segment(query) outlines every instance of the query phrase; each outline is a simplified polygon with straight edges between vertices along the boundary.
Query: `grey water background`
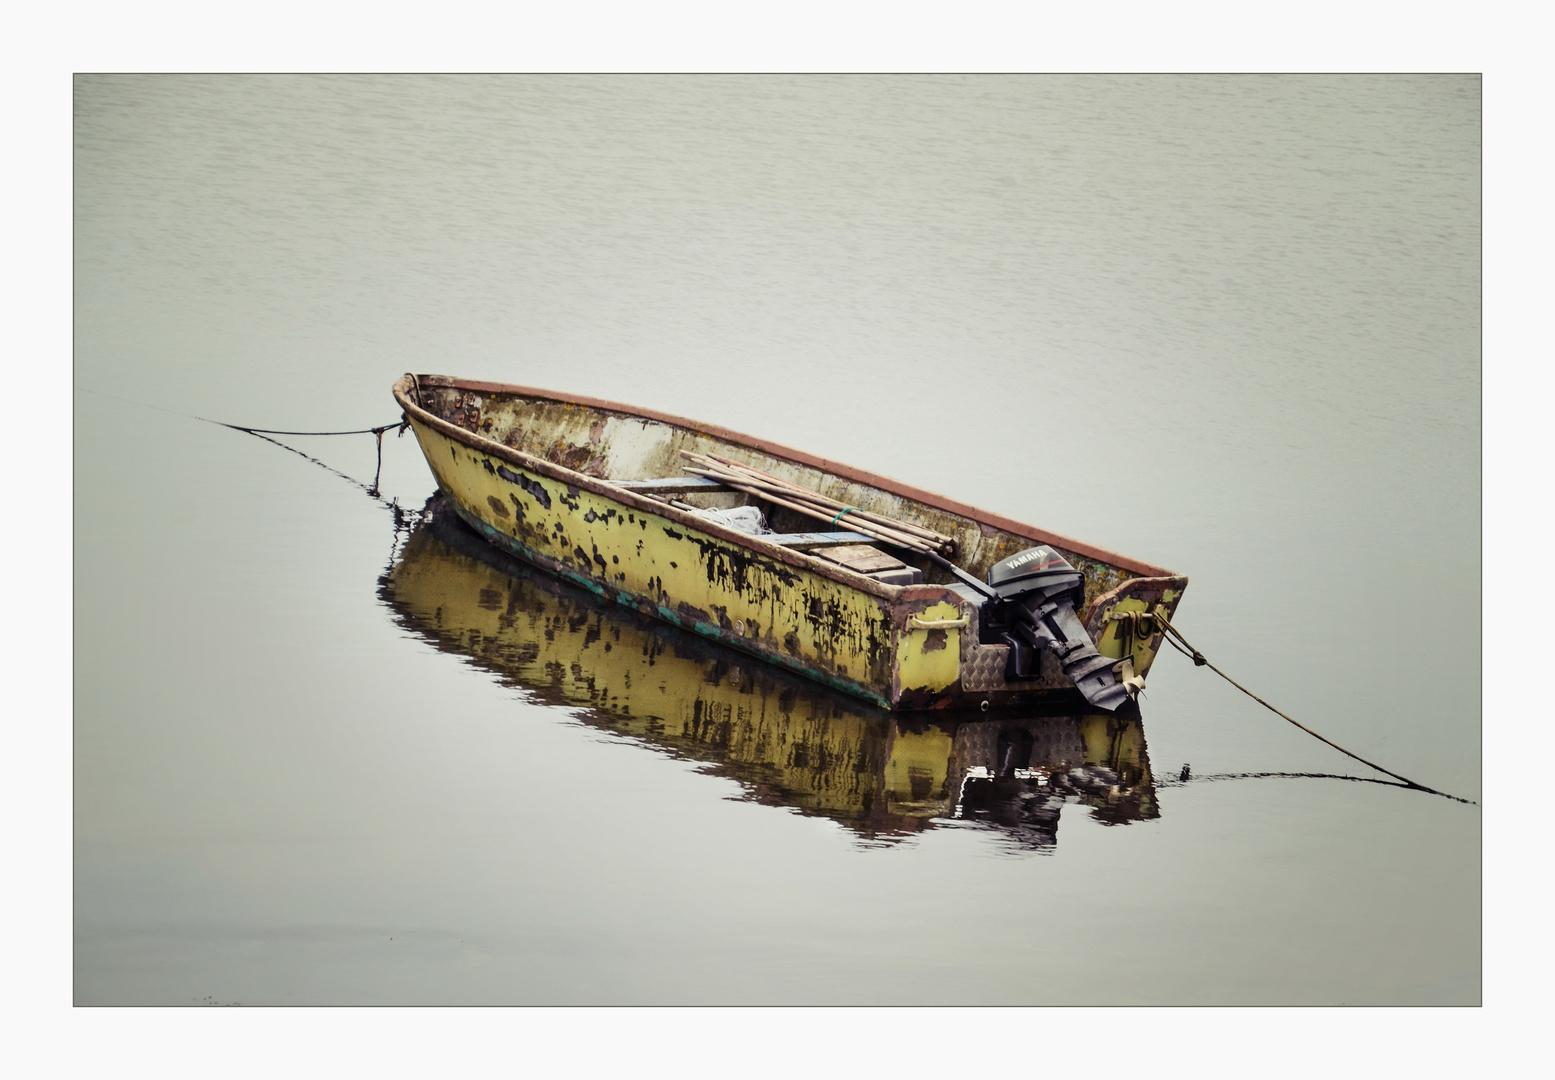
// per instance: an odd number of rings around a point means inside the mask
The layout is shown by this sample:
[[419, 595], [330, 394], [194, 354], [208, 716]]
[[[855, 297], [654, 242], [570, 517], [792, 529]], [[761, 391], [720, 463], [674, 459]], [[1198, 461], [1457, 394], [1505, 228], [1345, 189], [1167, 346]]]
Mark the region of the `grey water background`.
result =
[[[995, 831], [947, 826], [870, 847], [837, 824], [750, 802], [733, 781], [593, 729], [404, 632], [375, 595], [394, 540], [390, 512], [337, 477], [269, 444], [177, 413], [290, 430], [356, 428], [397, 418], [388, 385], [407, 369], [538, 385], [690, 415], [865, 467], [1189, 574], [1178, 625], [1217, 665], [1335, 741], [1433, 787], [1480, 799], [1480, 84], [1476, 77], [82, 77], [75, 88], [74, 702], [75, 1001], [85, 1003], [1478, 1003], [1481, 995], [1481, 809], [1373, 784], [1262, 778], [1161, 787], [1159, 820], [1110, 827], [1070, 807], [1050, 855], [1014, 851]], [[1142, 715], [1154, 771], [1368, 773], [1170, 652], [1153, 669]], [[433, 485], [413, 439], [384, 441], [383, 496], [419, 507]], [[369, 480], [374, 445], [362, 437], [292, 441], [335, 468]]]

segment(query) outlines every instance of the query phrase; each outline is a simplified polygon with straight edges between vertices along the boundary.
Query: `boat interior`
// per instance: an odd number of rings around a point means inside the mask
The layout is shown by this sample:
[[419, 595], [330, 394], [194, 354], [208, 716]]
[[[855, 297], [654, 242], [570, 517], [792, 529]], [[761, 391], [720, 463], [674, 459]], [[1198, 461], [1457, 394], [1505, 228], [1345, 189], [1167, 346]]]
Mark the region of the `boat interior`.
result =
[[415, 377], [420, 405], [436, 417], [497, 443], [687, 512], [706, 515], [730, 528], [759, 535], [760, 539], [842, 565], [891, 585], [958, 585], [955, 575], [918, 550], [881, 542], [864, 524], [856, 530], [794, 509], [783, 500], [731, 487], [720, 480], [695, 474], [685, 452], [733, 461], [839, 504], [947, 537], [946, 558], [982, 581], [995, 562], [1047, 542], [1084, 574], [1087, 603], [1132, 577], [1169, 573], [1057, 537], [1008, 521], [890, 481], [719, 429], [672, 417], [632, 412], [605, 402], [551, 397], [539, 392], [423, 375]]

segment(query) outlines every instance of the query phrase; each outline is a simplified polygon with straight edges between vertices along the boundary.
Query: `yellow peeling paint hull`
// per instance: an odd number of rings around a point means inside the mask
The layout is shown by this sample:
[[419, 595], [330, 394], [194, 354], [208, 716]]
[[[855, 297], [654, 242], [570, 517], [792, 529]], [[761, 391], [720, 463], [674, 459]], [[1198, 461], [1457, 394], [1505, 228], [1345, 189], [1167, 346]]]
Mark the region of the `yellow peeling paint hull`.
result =
[[[888, 709], [1015, 706], [1075, 690], [1050, 656], [1038, 678], [1005, 682], [1006, 646], [979, 641], [978, 604], [949, 584], [890, 585], [806, 553], [734, 531], [624, 487], [619, 482], [680, 474], [680, 450], [731, 454], [834, 493], [834, 497], [953, 535], [969, 572], [986, 572], [987, 565], [1034, 542], [1054, 542], [1052, 535], [988, 515], [838, 466], [821, 469], [805, 456], [724, 431], [587, 399], [561, 399], [543, 392], [428, 376], [405, 376], [394, 389], [442, 492], [462, 519], [494, 546], [596, 593]], [[1059, 537], [1057, 545], [1085, 575], [1088, 606], [1082, 617], [1094, 639], [1104, 637], [1106, 611], [1124, 601], [1175, 605], [1187, 580]], [[1131, 654], [1141, 675], [1153, 658], [1159, 638], [1109, 643], [1103, 655]]]

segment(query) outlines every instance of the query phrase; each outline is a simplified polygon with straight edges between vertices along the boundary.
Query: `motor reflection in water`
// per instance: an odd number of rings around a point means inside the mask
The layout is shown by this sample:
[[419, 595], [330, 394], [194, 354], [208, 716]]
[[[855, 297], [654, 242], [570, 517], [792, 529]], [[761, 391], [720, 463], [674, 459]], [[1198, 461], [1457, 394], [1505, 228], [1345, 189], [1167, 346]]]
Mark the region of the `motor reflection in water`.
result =
[[887, 842], [952, 821], [994, 828], [1019, 847], [1048, 851], [1056, 844], [1060, 809], [1067, 803], [1084, 804], [1101, 823], [1122, 824], [1159, 816], [1146, 748], [1137, 712], [1042, 715], [893, 715], [569, 585], [501, 553], [473, 534], [434, 496], [380, 584], [379, 594], [405, 628], [550, 704], [569, 706], [584, 723], [706, 765], [706, 771], [734, 779], [758, 802], [834, 819], [868, 842]]

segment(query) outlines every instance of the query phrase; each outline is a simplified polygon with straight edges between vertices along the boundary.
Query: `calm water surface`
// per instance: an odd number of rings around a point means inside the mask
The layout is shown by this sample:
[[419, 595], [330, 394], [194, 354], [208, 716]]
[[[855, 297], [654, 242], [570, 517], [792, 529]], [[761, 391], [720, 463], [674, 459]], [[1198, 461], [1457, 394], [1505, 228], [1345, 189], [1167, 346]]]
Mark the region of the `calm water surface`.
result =
[[[1318, 731], [1425, 784], [1480, 799], [1480, 85], [1476, 78], [79, 78], [75, 87], [75, 998], [84, 1003], [1479, 1003], [1481, 810], [1369, 782], [1227, 775], [1313, 772], [1371, 776], [1171, 652], [1160, 658], [1138, 717], [1030, 716], [1012, 725], [896, 720], [525, 572], [424, 510], [434, 485], [412, 439], [385, 439], [380, 499], [371, 438], [284, 440], [330, 467], [181, 413], [291, 430], [357, 428], [398, 418], [387, 387], [407, 369], [540, 385], [694, 416], [874, 470], [1189, 574], [1178, 626], [1219, 665]], [[783, 751], [734, 737], [742, 707], [785, 732]], [[1031, 756], [1022, 777], [982, 778], [1013, 753]], [[630, 714], [599, 689], [632, 677]]]

